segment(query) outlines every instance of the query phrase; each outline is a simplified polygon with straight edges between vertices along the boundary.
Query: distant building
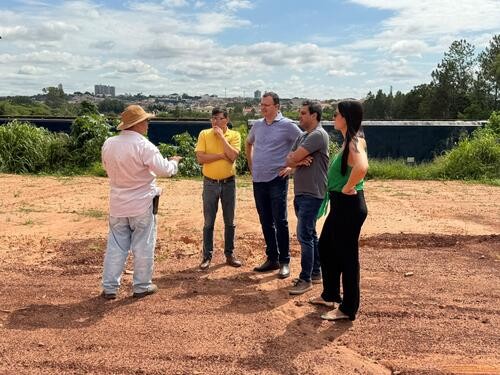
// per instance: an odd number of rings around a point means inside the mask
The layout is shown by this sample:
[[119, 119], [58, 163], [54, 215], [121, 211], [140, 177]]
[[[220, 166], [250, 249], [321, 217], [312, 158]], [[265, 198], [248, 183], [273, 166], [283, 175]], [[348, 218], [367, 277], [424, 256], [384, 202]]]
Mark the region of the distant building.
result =
[[63, 92], [63, 86], [60, 82], [58, 85], [58, 89], [62, 92]]
[[115, 88], [114, 86], [100, 85], [95, 85], [95, 95], [98, 96], [108, 96], [115, 97]]
[[256, 90], [254, 93], [254, 99], [260, 99], [261, 97], [261, 92], [260, 90]]

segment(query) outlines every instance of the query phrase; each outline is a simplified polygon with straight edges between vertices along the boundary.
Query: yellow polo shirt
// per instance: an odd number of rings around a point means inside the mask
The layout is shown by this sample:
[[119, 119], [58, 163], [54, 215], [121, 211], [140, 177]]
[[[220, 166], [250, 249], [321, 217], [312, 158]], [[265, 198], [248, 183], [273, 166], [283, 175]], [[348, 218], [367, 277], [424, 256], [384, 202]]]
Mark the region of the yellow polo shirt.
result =
[[[207, 129], [201, 131], [198, 137], [196, 148], [195, 147], [195, 152], [204, 152], [208, 154], [220, 154], [224, 152], [223, 143], [217, 136], [212, 129]], [[214, 179], [224, 179], [236, 174], [235, 162], [231, 163], [226, 160], [219, 160], [212, 162], [203, 164], [202, 172], [204, 176]], [[240, 151], [241, 147], [241, 138], [239, 132], [231, 130], [228, 128], [224, 134], [225, 138], [231, 146]]]

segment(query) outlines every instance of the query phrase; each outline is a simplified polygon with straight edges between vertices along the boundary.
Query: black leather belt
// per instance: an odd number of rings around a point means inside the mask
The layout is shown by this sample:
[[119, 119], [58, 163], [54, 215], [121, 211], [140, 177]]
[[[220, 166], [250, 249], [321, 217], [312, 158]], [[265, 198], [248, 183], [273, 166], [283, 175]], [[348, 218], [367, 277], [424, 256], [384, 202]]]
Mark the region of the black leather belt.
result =
[[214, 179], [204, 176], [204, 180], [205, 179], [210, 182], [215, 183], [225, 183], [230, 182], [236, 179], [234, 175], [224, 179]]

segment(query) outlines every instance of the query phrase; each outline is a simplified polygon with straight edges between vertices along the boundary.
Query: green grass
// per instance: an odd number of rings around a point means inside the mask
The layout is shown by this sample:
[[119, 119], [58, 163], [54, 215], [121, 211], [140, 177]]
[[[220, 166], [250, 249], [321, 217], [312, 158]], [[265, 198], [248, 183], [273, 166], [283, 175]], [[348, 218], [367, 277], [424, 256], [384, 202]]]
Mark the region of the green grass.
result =
[[409, 180], [459, 180], [463, 182], [478, 183], [496, 186], [500, 186], [500, 178], [485, 176], [484, 177], [478, 176], [475, 178], [457, 178], [448, 174], [446, 168], [446, 159], [441, 157], [436, 159], [432, 162], [410, 165], [403, 160], [398, 160], [386, 159], [382, 160], [378, 159], [371, 159], [369, 162], [370, 166], [367, 175], [367, 179], [373, 179], [388, 180], [392, 179]]
[[445, 177], [442, 171], [442, 167], [439, 162], [424, 163], [413, 165], [409, 165], [403, 160], [384, 159], [384, 160], [371, 159], [369, 162], [370, 166], [367, 176], [368, 179], [392, 179], [415, 180], [429, 180], [444, 179]]

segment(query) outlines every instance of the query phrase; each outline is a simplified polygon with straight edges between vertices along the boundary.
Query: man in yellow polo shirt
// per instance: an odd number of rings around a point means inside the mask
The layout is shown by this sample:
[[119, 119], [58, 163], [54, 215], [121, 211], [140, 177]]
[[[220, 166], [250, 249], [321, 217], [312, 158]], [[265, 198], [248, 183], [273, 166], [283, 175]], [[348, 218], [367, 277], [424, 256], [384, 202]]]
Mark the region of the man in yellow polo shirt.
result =
[[202, 169], [203, 175], [203, 207], [204, 217], [203, 240], [203, 258], [199, 268], [205, 270], [209, 268], [211, 262], [213, 250], [213, 239], [214, 225], [218, 209], [219, 198], [221, 202], [225, 227], [224, 232], [224, 251], [227, 264], [234, 267], [241, 267], [241, 262], [234, 256], [234, 246], [235, 228], [234, 221], [236, 194], [235, 175], [235, 162], [240, 151], [241, 138], [239, 132], [228, 129], [228, 114], [225, 109], [213, 108], [211, 122], [212, 128], [200, 132], [195, 150], [198, 162], [203, 165]]

